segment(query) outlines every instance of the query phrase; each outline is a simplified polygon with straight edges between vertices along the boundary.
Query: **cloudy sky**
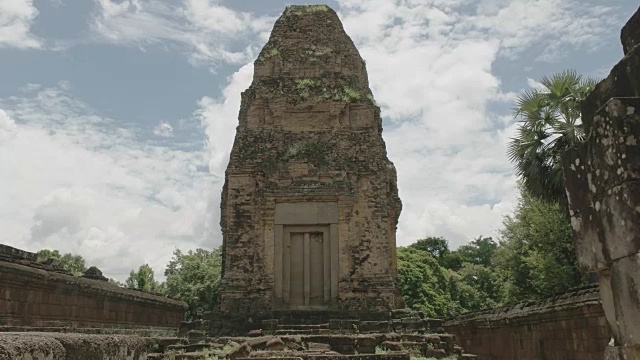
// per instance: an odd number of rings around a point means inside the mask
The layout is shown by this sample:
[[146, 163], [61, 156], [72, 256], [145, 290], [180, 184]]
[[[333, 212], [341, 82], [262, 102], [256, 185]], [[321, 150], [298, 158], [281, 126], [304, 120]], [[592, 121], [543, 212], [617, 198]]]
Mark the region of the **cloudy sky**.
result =
[[[304, 4], [308, 1], [247, 0], [0, 0], [0, 242], [32, 251], [47, 248], [79, 253], [108, 276], [123, 280], [132, 268], [148, 262], [160, 276], [174, 249], [212, 248], [220, 245], [219, 204], [222, 181], [237, 122], [240, 92], [250, 85], [253, 61], [267, 39], [275, 20], [287, 4]], [[404, 205], [398, 232], [398, 245], [406, 245], [424, 236], [444, 236], [456, 247], [480, 235], [495, 236], [504, 215], [511, 213], [517, 199], [514, 175], [505, 155], [505, 145], [515, 128], [509, 111], [515, 94], [533, 85], [544, 75], [571, 67], [586, 75], [603, 77], [622, 55], [618, 31], [639, 5], [633, 0], [332, 0], [327, 3], [336, 10], [367, 63], [372, 89], [384, 116], [384, 135], [389, 156], [398, 169], [400, 194]]]

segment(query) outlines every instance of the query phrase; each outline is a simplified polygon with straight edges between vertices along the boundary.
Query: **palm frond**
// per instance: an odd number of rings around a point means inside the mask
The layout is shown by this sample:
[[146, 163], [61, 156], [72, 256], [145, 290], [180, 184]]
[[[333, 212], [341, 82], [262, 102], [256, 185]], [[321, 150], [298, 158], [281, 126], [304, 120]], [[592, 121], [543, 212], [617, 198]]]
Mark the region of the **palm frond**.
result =
[[566, 151], [585, 139], [584, 129], [580, 120], [580, 104], [595, 87], [598, 81], [591, 78], [584, 78], [574, 70], [566, 70], [541, 79], [544, 90], [532, 89], [525, 91], [518, 96], [514, 104], [513, 116], [518, 119], [520, 125], [516, 134], [508, 143], [507, 154], [510, 161], [514, 163], [515, 172], [522, 182], [523, 187], [533, 196], [546, 200], [556, 201], [565, 199], [564, 182], [560, 159]]

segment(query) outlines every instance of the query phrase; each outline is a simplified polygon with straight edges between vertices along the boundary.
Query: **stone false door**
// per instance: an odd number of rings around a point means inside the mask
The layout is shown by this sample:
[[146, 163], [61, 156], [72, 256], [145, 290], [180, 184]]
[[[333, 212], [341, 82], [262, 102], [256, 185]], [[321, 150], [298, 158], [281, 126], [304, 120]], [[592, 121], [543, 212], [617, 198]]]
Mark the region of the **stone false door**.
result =
[[274, 294], [285, 308], [324, 308], [337, 299], [338, 267], [338, 236], [337, 232], [338, 214], [337, 202], [303, 202], [299, 203], [276, 203], [275, 230], [275, 264]]

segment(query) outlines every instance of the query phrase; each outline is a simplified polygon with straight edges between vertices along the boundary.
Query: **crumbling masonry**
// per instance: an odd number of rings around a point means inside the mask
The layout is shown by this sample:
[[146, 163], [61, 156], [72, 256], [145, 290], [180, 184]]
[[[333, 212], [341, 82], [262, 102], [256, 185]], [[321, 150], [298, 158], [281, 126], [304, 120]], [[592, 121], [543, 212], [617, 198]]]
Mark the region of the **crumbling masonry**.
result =
[[640, 143], [640, 49], [637, 45], [640, 41], [640, 13], [636, 12], [622, 30], [622, 40], [625, 56], [613, 69], [608, 77], [599, 84], [582, 105], [582, 118], [587, 136], [586, 141], [575, 150], [565, 155], [563, 161], [564, 173], [579, 261], [587, 269], [598, 272], [601, 297], [606, 317], [614, 335], [615, 344], [607, 349], [605, 359], [640, 359]]
[[221, 312], [228, 314], [251, 314], [280, 309], [311, 310], [388, 311], [403, 305], [396, 286], [395, 233], [401, 206], [396, 184], [396, 170], [386, 154], [379, 107], [375, 103], [369, 87], [365, 63], [345, 31], [336, 13], [327, 6], [290, 6], [277, 21], [269, 40], [256, 61], [253, 83], [243, 94], [236, 137], [231, 154], [222, 195], [223, 273], [221, 292]]

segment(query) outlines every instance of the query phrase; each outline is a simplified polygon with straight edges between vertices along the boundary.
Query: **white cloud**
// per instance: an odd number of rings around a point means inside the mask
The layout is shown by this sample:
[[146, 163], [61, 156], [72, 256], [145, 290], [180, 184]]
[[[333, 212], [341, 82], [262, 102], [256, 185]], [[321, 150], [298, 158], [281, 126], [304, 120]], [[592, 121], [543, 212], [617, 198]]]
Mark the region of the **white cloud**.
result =
[[8, 115], [4, 110], [0, 109], [0, 144], [8, 142], [13, 134], [16, 128], [16, 124]]
[[250, 86], [253, 75], [253, 64], [247, 64], [229, 78], [228, 84], [224, 89], [222, 93], [222, 98], [218, 99], [207, 97], [202, 98], [199, 102], [200, 107], [196, 114], [204, 127], [208, 138], [208, 146], [211, 158], [209, 167], [212, 174], [224, 179], [224, 173], [227, 166], [235, 135], [235, 130], [238, 124], [237, 119], [241, 101], [241, 93]]
[[24, 49], [31, 48], [40, 48], [42, 44], [30, 31], [31, 24], [38, 15], [38, 11], [33, 4], [33, 0], [0, 0], [0, 48], [7, 47], [12, 47]]
[[145, 0], [126, 0], [122, 1], [106, 0], [97, 0], [99, 9], [93, 20], [93, 30], [98, 37], [118, 45], [127, 45], [144, 46], [150, 44], [178, 44], [188, 52], [192, 63], [214, 64], [219, 62], [240, 63], [247, 61], [254, 55], [255, 48], [251, 46], [254, 39], [250, 35], [262, 34], [273, 23], [269, 17], [256, 17], [250, 14], [236, 11], [209, 0], [181, 0], [176, 6], [168, 2]]
[[[507, 141], [516, 128], [508, 115], [494, 114], [487, 107], [493, 102], [510, 103], [515, 94], [505, 91], [493, 68], [498, 57], [514, 58], [534, 49], [541, 59], [553, 59], [572, 49], [599, 41], [608, 18], [594, 16], [608, 13], [605, 7], [591, 7], [573, 0], [496, 0], [479, 3], [468, 0], [340, 0], [344, 23], [367, 62], [372, 88], [385, 118], [384, 134], [389, 154], [398, 169], [400, 193], [404, 205], [397, 237], [401, 246], [427, 235], [443, 235], [457, 246], [480, 235], [495, 236], [503, 215], [512, 212], [516, 197], [515, 180], [505, 154]], [[0, 241], [34, 251], [44, 247], [80, 253], [110, 276], [122, 279], [132, 268], [148, 261], [160, 275], [174, 248], [214, 247], [220, 244], [219, 219], [220, 190], [237, 123], [241, 92], [250, 85], [253, 68], [249, 63], [230, 77], [220, 97], [201, 97], [195, 114], [203, 126], [209, 141], [206, 150], [191, 152], [150, 145], [136, 137], [136, 131], [115, 120], [101, 116], [69, 93], [69, 84], [65, 83], [50, 89], [32, 84], [22, 89], [19, 96], [0, 99], [0, 204], [11, 204], [0, 208]], [[101, 40], [127, 46], [178, 45], [194, 63], [228, 62], [242, 64], [251, 61], [256, 49], [251, 45], [263, 41], [274, 19], [238, 12], [209, 0], [183, 0], [176, 5], [150, 0], [97, 0], [99, 5], [92, 27]], [[172, 134], [169, 123], [157, 125], [156, 136]]]
[[154, 135], [162, 137], [173, 137], [174, 133], [174, 130], [172, 126], [167, 122], [160, 122], [153, 130]]
[[[510, 103], [517, 94], [502, 91], [500, 80], [491, 70], [498, 56], [512, 57], [537, 46], [545, 54], [552, 53], [558, 43], [575, 47], [597, 42], [596, 36], [607, 22], [594, 16], [594, 11], [605, 13], [609, 10], [602, 7], [589, 9], [578, 2], [562, 3], [558, 0], [542, 0], [535, 2], [520, 0], [485, 2], [479, 4], [468, 1], [429, 1], [341, 0], [341, 16], [347, 31], [354, 39], [367, 64], [373, 90], [387, 120], [384, 133], [389, 154], [398, 169], [400, 193], [404, 203], [398, 234], [399, 244], [407, 244], [427, 235], [447, 236], [455, 247], [480, 235], [495, 236], [504, 216], [512, 211], [517, 195], [516, 184], [511, 165], [506, 158], [506, 144], [516, 127], [510, 117], [492, 113], [486, 109], [491, 102]], [[241, 93], [250, 84], [251, 66], [247, 65], [231, 78], [220, 99], [202, 98], [200, 115], [210, 140], [211, 171], [222, 176], [232, 143]], [[557, 31], [569, 20], [590, 25], [589, 35], [571, 33], [580, 29], [569, 27], [558, 37]], [[525, 20], [520, 18], [528, 12], [532, 16]], [[519, 20], [522, 26], [515, 26]]]
[[527, 85], [531, 88], [539, 91], [543, 91], [546, 89], [544, 85], [541, 83], [531, 78], [527, 78]]
[[496, 0], [479, 2], [468, 0], [416, 0], [402, 1], [372, 0], [339, 0], [344, 25], [367, 62], [372, 89], [388, 122], [383, 133], [391, 160], [395, 163], [398, 171], [400, 195], [404, 205], [398, 231], [398, 244], [405, 245], [425, 236], [446, 236], [455, 247], [481, 235], [496, 236], [503, 217], [513, 210], [517, 195], [515, 178], [506, 156], [506, 144], [514, 132], [515, 126], [508, 114], [493, 114], [487, 106], [493, 102], [511, 103], [517, 94], [504, 91], [493, 69], [496, 59], [503, 57], [509, 60], [534, 51], [539, 60], [553, 60], [565, 55], [567, 51], [598, 47], [608, 35], [611, 22], [616, 19], [608, 13], [612, 9], [573, 0]]
[[0, 99], [0, 126], [0, 191], [0, 229], [0, 242], [36, 251], [42, 248], [50, 248], [82, 254], [90, 264], [98, 266], [109, 276], [123, 279], [131, 269], [145, 263], [150, 263], [160, 277], [175, 248], [216, 247], [221, 241], [216, 218], [212, 216], [219, 204], [211, 201], [220, 195], [212, 187], [217, 181], [205, 170], [209, 158], [204, 151], [186, 152], [172, 148], [147, 145], [119, 122], [94, 114], [92, 109], [74, 97], [62, 87], [40, 89], [34, 87], [19, 97]]

